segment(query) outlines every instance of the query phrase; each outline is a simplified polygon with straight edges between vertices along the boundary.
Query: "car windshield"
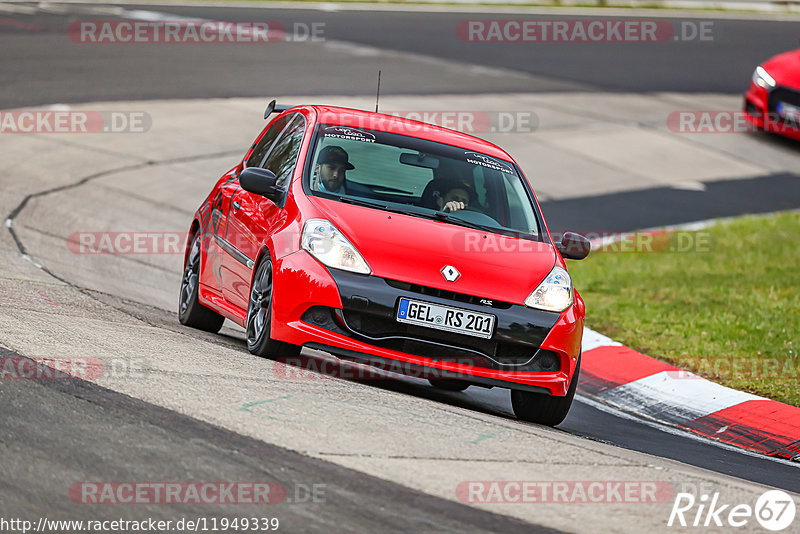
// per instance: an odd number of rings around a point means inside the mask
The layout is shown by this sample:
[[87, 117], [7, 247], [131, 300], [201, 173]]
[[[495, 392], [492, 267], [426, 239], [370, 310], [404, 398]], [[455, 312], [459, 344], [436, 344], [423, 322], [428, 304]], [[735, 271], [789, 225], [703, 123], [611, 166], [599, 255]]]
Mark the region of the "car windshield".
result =
[[515, 167], [509, 162], [476, 152], [415, 137], [372, 130], [331, 125], [319, 125], [307, 183], [313, 193], [332, 197], [340, 201], [440, 220], [445, 222], [528, 239], [540, 239], [541, 234], [534, 206], [524, 184]]

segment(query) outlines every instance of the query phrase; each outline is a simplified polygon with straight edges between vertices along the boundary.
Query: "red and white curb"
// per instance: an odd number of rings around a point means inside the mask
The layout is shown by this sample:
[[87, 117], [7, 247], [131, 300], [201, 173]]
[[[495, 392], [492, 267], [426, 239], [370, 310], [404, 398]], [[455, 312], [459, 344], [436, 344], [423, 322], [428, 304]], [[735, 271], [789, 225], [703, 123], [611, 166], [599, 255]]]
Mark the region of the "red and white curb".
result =
[[582, 358], [579, 391], [583, 396], [626, 412], [730, 445], [781, 459], [800, 461], [800, 408], [725, 387], [640, 353], [585, 327], [582, 346]]

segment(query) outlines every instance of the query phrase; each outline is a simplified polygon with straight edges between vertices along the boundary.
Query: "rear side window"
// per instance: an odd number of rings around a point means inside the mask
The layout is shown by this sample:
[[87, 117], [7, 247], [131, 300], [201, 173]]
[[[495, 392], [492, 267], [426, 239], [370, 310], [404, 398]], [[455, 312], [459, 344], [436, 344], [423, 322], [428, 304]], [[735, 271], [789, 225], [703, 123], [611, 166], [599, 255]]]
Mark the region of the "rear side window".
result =
[[259, 141], [248, 159], [246, 163], [247, 167], [263, 167], [270, 150], [281, 133], [287, 126], [291, 119], [298, 114], [291, 114], [279, 117], [271, 124], [263, 136]]
[[284, 188], [288, 185], [295, 167], [303, 140], [306, 124], [305, 118], [299, 114], [295, 114], [280, 136], [267, 156], [266, 160], [262, 166], [276, 174], [277, 180], [277, 186]]

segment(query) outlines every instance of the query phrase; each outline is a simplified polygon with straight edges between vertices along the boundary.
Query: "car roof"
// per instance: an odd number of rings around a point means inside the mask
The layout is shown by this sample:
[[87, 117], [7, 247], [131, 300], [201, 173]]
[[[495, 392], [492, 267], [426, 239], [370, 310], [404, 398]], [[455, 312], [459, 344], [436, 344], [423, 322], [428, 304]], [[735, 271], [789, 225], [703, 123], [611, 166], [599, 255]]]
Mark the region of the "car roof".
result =
[[414, 120], [387, 114], [334, 106], [312, 105], [301, 105], [290, 108], [291, 111], [298, 111], [304, 108], [316, 112], [317, 123], [338, 125], [347, 127], [368, 129], [401, 134], [456, 146], [502, 159], [510, 162], [514, 162], [513, 158], [500, 148], [489, 142], [469, 134]]

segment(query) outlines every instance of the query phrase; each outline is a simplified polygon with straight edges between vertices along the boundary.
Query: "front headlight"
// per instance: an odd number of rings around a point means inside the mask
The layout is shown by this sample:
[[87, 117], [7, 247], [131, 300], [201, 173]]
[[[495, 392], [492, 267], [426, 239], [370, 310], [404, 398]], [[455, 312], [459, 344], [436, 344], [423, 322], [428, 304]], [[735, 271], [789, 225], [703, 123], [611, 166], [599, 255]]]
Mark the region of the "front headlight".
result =
[[362, 274], [371, 274], [371, 269], [361, 255], [336, 227], [326, 220], [322, 219], [310, 219], [305, 224], [301, 239], [301, 248], [308, 252], [323, 264], [330, 267], [354, 272]]
[[573, 302], [573, 290], [571, 278], [567, 271], [560, 267], [556, 266], [531, 294], [527, 298], [524, 303], [528, 307], [536, 308], [549, 311], [561, 312], [570, 306]]
[[767, 89], [776, 87], [776, 80], [760, 65], [756, 67], [752, 77], [752, 82], [761, 87]]

